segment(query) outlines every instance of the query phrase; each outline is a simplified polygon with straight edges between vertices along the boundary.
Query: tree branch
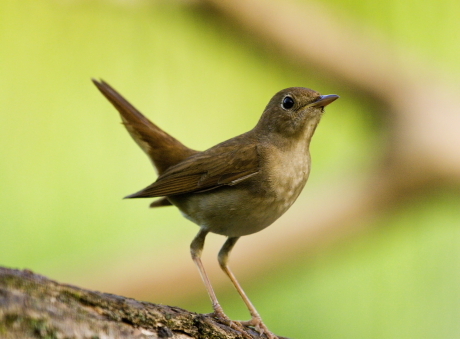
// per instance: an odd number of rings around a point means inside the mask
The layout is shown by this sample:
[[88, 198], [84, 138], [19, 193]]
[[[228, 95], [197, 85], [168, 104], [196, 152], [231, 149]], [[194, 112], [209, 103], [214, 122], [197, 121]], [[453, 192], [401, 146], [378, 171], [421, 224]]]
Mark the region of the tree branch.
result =
[[[231, 339], [244, 338], [243, 334], [207, 315], [198, 314], [175, 307], [142, 302], [116, 295], [86, 290], [69, 285], [61, 284], [27, 270], [17, 270], [0, 267], [0, 337], [6, 339], [15, 338], [128, 338], [217, 339]], [[250, 328], [246, 327], [247, 331], [254, 338], [265, 338]]]

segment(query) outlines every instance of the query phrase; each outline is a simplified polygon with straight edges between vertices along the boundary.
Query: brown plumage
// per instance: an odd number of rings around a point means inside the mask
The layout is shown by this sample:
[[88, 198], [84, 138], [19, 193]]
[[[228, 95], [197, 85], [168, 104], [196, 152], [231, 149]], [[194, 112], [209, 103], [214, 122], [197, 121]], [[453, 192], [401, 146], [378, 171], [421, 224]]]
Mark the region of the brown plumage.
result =
[[[309, 147], [311, 139], [324, 111], [324, 107], [337, 99], [337, 95], [322, 95], [308, 88], [293, 87], [278, 92], [269, 102], [256, 126], [252, 130], [200, 152], [188, 148], [147, 119], [107, 83], [93, 80], [94, 84], [119, 112], [126, 128], [136, 142], [150, 158], [159, 175], [156, 181], [142, 190], [126, 197], [132, 198], [163, 197], [151, 203], [151, 207], [174, 205], [179, 208], [185, 217], [201, 227], [191, 246], [192, 257], [199, 270], [213, 305], [215, 316], [240, 331], [249, 339], [243, 325], [252, 325], [272, 339], [276, 338], [265, 325], [228, 266], [228, 256], [239, 237], [257, 232], [270, 225], [290, 208], [301, 192], [308, 178], [310, 170], [310, 158]], [[224, 235], [228, 237], [218, 256], [220, 266], [229, 277], [250, 311], [251, 320], [247, 322], [233, 322], [226, 316], [218, 302], [200, 259], [205, 239], [208, 232]]]
[[[99, 82], [93, 79], [93, 82], [101, 92], [113, 105], [119, 112], [123, 123], [133, 139], [150, 158], [155, 168], [160, 175], [166, 170], [172, 166], [177, 164], [192, 155], [199, 152], [187, 147], [153, 123], [149, 120], [125, 99], [108, 84], [103, 81]], [[164, 156], [166, 154], [169, 156]]]
[[259, 167], [259, 162], [256, 145], [251, 144], [240, 146], [235, 149], [235, 140], [230, 140], [203, 152], [194, 154], [163, 172], [153, 184], [137, 193], [128, 196], [128, 198], [167, 196], [210, 190], [226, 185], [234, 185], [258, 173]]

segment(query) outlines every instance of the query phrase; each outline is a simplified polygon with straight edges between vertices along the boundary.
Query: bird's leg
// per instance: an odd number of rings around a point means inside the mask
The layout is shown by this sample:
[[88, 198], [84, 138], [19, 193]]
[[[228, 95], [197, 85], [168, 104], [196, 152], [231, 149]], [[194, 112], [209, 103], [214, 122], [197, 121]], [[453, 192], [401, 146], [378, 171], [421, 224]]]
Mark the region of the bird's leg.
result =
[[230, 320], [225, 314], [217, 299], [217, 298], [203, 265], [201, 260], [201, 256], [204, 245], [205, 238], [208, 232], [208, 231], [201, 229], [200, 230], [192, 242], [190, 248], [192, 258], [198, 268], [200, 274], [212, 303], [212, 306], [214, 311], [214, 315], [221, 319], [225, 321], [230, 322]]
[[217, 318], [225, 323], [230, 327], [239, 331], [242, 332], [243, 336], [248, 339], [252, 339], [252, 336], [249, 335], [241, 324], [237, 322], [232, 321], [224, 312], [218, 301], [212, 286], [203, 266], [201, 259], [201, 256], [204, 245], [205, 238], [208, 232], [208, 231], [201, 229], [200, 230], [192, 242], [190, 247], [191, 253], [192, 258], [198, 268], [203, 281], [209, 296], [211, 300], [214, 312], [210, 315]]
[[273, 334], [267, 327], [263, 322], [259, 314], [247, 296], [234, 275], [227, 264], [229, 255], [232, 249], [236, 243], [239, 237], [229, 237], [224, 244], [220, 251], [219, 250], [218, 259], [220, 266], [230, 279], [236, 289], [240, 295], [247, 307], [251, 315], [251, 320], [246, 322], [240, 322], [244, 325], [254, 326], [261, 334], [265, 333], [266, 336], [270, 339], [277, 339], [278, 337]]

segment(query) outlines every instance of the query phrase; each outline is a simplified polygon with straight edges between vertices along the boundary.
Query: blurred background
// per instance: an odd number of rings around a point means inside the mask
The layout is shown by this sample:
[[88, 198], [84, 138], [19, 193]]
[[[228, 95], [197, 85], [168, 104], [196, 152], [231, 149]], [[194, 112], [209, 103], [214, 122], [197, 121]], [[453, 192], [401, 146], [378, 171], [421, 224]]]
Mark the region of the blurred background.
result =
[[[460, 2], [454, 0], [322, 1], [292, 0], [173, 1], [121, 0], [1, 0], [0, 13], [0, 265], [13, 268], [27, 268], [61, 282], [200, 312], [211, 312], [211, 305], [189, 254], [189, 244], [199, 229], [170, 207], [148, 210], [149, 200], [121, 200], [154, 181], [156, 176], [147, 158], [124, 130], [116, 111], [89, 81], [93, 76], [109, 82], [149, 118], [191, 148], [202, 150], [252, 128], [273, 93], [290, 86], [310, 87], [324, 94], [339, 94], [341, 98], [328, 107], [311, 145], [313, 167], [307, 187], [289, 212], [268, 229], [240, 240], [232, 253], [230, 265], [271, 331], [291, 338], [460, 338], [460, 88], [458, 80], [460, 73]], [[217, 264], [216, 255], [225, 238], [215, 235], [208, 236], [203, 260], [227, 315], [235, 319], [249, 319], [248, 312]]]

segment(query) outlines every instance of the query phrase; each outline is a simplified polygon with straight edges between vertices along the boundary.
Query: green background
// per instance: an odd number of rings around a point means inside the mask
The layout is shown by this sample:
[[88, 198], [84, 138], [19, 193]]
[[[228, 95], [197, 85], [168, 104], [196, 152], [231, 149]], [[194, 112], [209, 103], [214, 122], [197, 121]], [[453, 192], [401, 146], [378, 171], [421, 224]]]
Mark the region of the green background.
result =
[[[141, 189], [156, 179], [148, 160], [124, 131], [117, 114], [89, 81], [92, 77], [105, 79], [157, 124], [192, 148], [204, 149], [253, 127], [270, 97], [280, 89], [293, 86], [310, 87], [324, 94], [337, 93], [342, 98], [329, 107], [312, 143], [313, 170], [306, 190], [297, 205], [327, 182], [340, 181], [350, 173], [365, 173], [376, 166], [386, 140], [382, 108], [364, 94], [331, 76], [324, 80], [315, 69], [298, 71], [297, 66], [270, 50], [260, 46], [230, 23], [192, 2], [141, 1], [125, 2], [95, 1], [1, 0], [0, 10], [0, 266], [27, 268], [54, 279], [91, 288], [92, 276], [104, 281], [104, 271], [144, 255], [159, 262], [164, 251], [176, 248], [177, 261], [193, 265], [188, 253], [188, 245], [198, 229], [172, 208], [147, 210], [147, 200], [123, 201], [121, 197]], [[246, 291], [273, 332], [293, 338], [460, 338], [460, 193], [455, 185], [434, 185], [391, 207], [372, 220], [363, 219], [359, 231], [318, 249], [302, 251], [295, 257], [259, 276], [251, 276], [243, 281]], [[363, 25], [378, 31], [395, 45], [395, 50], [408, 50], [457, 78], [460, 74], [459, 2], [453, 1], [404, 1], [373, 2], [328, 0], [321, 3], [335, 13], [347, 15]], [[153, 302], [173, 303], [196, 312], [211, 312], [204, 290], [179, 301], [172, 297], [138, 296]], [[248, 318], [247, 311], [229, 284], [217, 290], [225, 310], [233, 318]], [[209, 241], [220, 244], [224, 238], [211, 237]], [[286, 232], [279, 227], [270, 232]]]

